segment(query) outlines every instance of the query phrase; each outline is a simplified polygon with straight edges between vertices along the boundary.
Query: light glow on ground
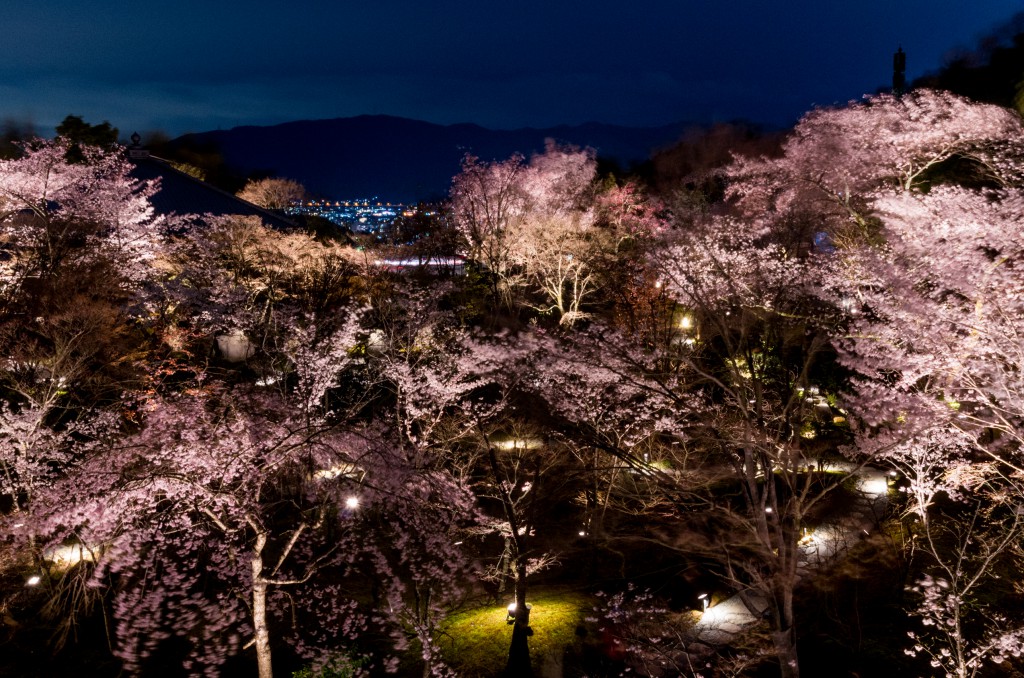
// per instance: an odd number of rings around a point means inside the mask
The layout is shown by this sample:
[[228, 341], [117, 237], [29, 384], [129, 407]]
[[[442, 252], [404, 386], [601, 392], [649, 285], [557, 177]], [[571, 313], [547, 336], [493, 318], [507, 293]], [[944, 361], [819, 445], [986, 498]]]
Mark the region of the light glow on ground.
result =
[[95, 555], [88, 547], [82, 544], [69, 544], [49, 548], [45, 550], [42, 555], [43, 560], [50, 562], [54, 566], [58, 568], [69, 568], [81, 562], [95, 562]]

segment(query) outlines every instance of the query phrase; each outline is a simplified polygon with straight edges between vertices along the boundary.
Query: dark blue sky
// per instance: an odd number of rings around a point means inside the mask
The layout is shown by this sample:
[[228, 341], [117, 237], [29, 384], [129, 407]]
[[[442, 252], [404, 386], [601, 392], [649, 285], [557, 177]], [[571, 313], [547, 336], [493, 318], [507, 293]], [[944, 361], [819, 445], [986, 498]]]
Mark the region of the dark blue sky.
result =
[[3, 12], [4, 39], [0, 42], [0, 119], [30, 120], [45, 134], [69, 112], [92, 122], [108, 120], [125, 134], [161, 129], [171, 134], [254, 124], [384, 113], [443, 123], [474, 122], [497, 129], [598, 121], [644, 126], [683, 120], [708, 121], [743, 117], [772, 124], [789, 124], [811, 107], [845, 101], [890, 83], [892, 51], [900, 44], [908, 54], [908, 78], [939, 68], [945, 54], [957, 47], [973, 48], [978, 38], [1022, 9], [1019, 0], [627, 0], [581, 2], [561, 0], [310, 0], [234, 2], [230, 0], [7, 0]]

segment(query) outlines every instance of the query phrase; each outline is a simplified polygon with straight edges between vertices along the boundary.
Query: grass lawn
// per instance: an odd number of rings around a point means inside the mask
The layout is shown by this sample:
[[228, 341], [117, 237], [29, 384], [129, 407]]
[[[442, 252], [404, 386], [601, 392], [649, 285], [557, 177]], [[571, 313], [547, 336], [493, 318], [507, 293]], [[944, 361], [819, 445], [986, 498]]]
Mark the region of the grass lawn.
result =
[[[454, 615], [446, 622], [440, 640], [446, 661], [462, 676], [469, 678], [479, 678], [499, 675], [505, 667], [513, 628], [506, 621], [506, 608], [490, 605]], [[577, 626], [584, 623], [584, 618], [593, 615], [595, 600], [592, 596], [577, 592], [540, 590], [527, 597], [531, 606], [530, 625], [534, 633], [529, 639], [532, 664], [535, 670], [539, 669], [548, 655], [561, 657], [566, 647], [579, 642], [576, 632]]]

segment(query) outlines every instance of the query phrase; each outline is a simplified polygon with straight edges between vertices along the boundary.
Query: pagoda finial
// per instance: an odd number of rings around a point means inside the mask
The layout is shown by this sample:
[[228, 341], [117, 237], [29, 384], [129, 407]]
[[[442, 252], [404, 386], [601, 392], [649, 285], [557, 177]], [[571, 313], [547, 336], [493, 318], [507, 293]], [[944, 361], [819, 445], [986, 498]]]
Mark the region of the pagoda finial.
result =
[[893, 56], [893, 68], [892, 91], [894, 95], [899, 96], [903, 95], [906, 90], [906, 78], [905, 74], [906, 64], [906, 55], [900, 46]]

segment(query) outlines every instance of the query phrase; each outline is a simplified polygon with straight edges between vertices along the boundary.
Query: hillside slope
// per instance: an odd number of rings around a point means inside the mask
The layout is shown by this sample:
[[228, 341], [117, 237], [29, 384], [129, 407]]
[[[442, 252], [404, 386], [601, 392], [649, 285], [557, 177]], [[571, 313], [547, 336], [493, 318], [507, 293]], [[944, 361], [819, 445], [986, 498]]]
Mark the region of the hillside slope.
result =
[[412, 202], [445, 196], [466, 152], [484, 159], [505, 159], [517, 151], [526, 155], [542, 150], [548, 137], [567, 144], [593, 148], [602, 156], [614, 159], [624, 166], [647, 159], [653, 151], [676, 142], [691, 126], [682, 123], [654, 128], [631, 128], [593, 123], [542, 129], [491, 130], [472, 124], [443, 125], [389, 116], [362, 116], [350, 118], [293, 122], [264, 127], [245, 127], [187, 135], [171, 143], [216, 145], [229, 166], [244, 173], [258, 172], [298, 180], [314, 195], [333, 198], [373, 198], [396, 202]]

